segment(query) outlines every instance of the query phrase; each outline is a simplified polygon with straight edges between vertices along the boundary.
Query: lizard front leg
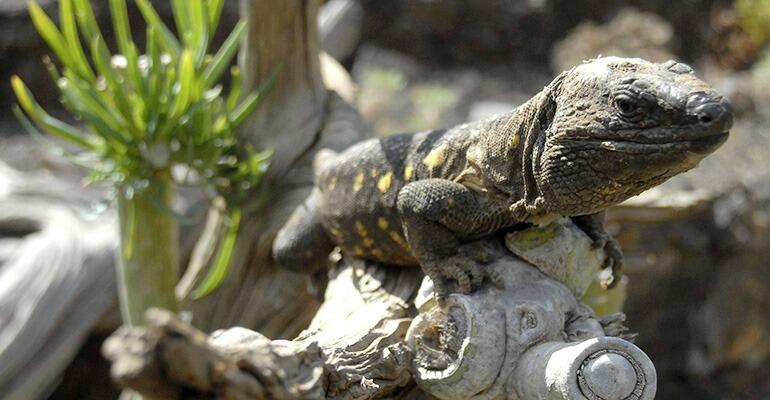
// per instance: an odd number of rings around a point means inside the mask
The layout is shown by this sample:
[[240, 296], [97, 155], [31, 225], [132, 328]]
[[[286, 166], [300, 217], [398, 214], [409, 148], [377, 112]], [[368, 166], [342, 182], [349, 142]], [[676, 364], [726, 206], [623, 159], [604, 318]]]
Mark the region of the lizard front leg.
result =
[[485, 277], [490, 279], [500, 287], [500, 278], [485, 268], [476, 259], [459, 253], [460, 238], [468, 236], [485, 223], [493, 224], [495, 218], [490, 218], [489, 210], [480, 203], [475, 192], [460, 184], [448, 180], [438, 179], [428, 179], [411, 183], [402, 188], [398, 196], [398, 207], [407, 241], [426, 275], [432, 279], [437, 300], [441, 303], [450, 291], [448, 285], [451, 280], [456, 281], [458, 292], [467, 293], [479, 286]]
[[575, 216], [570, 219], [592, 239], [594, 248], [603, 248], [605, 252], [606, 256], [603, 268], [611, 268], [611, 275], [600, 282], [601, 286], [607, 289], [615, 287], [619, 281], [622, 274], [623, 260], [623, 255], [619, 243], [610, 234], [606, 232], [604, 225], [605, 219], [605, 212], [601, 212], [583, 216]]

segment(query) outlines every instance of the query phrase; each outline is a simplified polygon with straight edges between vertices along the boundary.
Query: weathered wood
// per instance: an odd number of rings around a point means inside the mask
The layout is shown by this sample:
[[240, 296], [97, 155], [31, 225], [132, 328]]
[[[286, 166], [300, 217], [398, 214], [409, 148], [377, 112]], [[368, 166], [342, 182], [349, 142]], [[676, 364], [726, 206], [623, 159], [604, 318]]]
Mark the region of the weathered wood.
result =
[[[603, 258], [590, 247], [590, 239], [571, 223], [552, 225], [548, 238], [538, 229], [528, 235], [512, 235], [506, 240], [509, 248], [523, 258], [537, 259], [544, 272], [564, 280], [562, 284], [490, 241], [470, 244], [461, 251], [488, 251], [489, 267], [505, 282], [502, 288], [486, 284], [472, 295], [450, 294], [445, 310], [434, 306], [431, 283], [417, 269], [388, 267], [352, 258], [342, 258], [331, 279], [324, 302], [309, 328], [292, 341], [268, 340], [263, 334], [241, 328], [231, 328], [208, 336], [161, 311], [151, 312], [149, 328], [125, 328], [111, 337], [104, 346], [105, 355], [113, 361], [112, 376], [126, 387], [145, 392], [161, 387], [173, 396], [183, 391], [186, 399], [211, 396], [228, 399], [253, 398], [290, 399], [428, 399], [434, 396], [444, 399], [539, 399], [580, 400], [600, 398], [641, 400], [654, 398], [656, 387], [655, 368], [641, 350], [621, 338], [606, 336], [624, 334], [621, 315], [600, 319], [574, 297], [585, 290]], [[571, 272], [558, 271], [557, 264]]]
[[358, 0], [333, 0], [326, 3], [322, 9], [319, 18], [319, 31], [321, 46], [323, 50], [336, 60], [345, 61], [354, 53], [358, 46], [362, 33], [364, 13], [362, 6]]
[[[270, 251], [272, 238], [296, 205], [306, 198], [312, 184], [312, 158], [320, 148], [341, 149], [362, 138], [366, 132], [356, 111], [337, 92], [350, 99], [350, 79], [339, 79], [339, 69], [329, 57], [320, 57], [317, 18], [320, 0], [241, 0], [242, 14], [249, 18], [250, 26], [240, 60], [246, 90], [253, 89], [280, 65], [280, 71], [275, 85], [241, 134], [245, 142], [260, 148], [273, 148], [275, 153], [269, 174], [270, 200], [256, 211], [244, 217], [239, 241], [234, 252], [230, 272], [221, 288], [212, 295], [192, 305], [196, 325], [207, 331], [237, 325], [258, 329], [269, 337], [291, 337], [305, 327], [315, 312], [317, 304], [306, 289], [306, 277], [280, 270], [271, 262]], [[337, 79], [321, 73], [336, 70]]]
[[68, 364], [96, 322], [115, 301], [114, 254], [117, 243], [114, 214], [107, 213], [90, 220], [83, 219], [84, 204], [77, 201], [83, 199], [74, 187], [66, 187], [62, 183], [42, 184], [41, 177], [16, 171], [0, 162], [0, 244], [4, 250], [0, 260], [0, 399], [33, 399], [48, 391], [58, 375]]
[[[98, 320], [115, 303], [114, 257], [118, 239], [114, 215], [109, 213], [99, 216], [87, 215], [104, 194], [101, 188], [82, 188], [80, 175], [38, 146], [19, 146], [18, 151], [56, 171], [55, 175], [41, 176], [19, 172], [0, 162], [0, 316], [0, 399], [34, 399], [51, 388]], [[290, 211], [304, 196], [304, 188], [310, 185], [311, 145], [342, 148], [363, 133], [357, 113], [341, 99], [352, 102], [353, 84], [342, 68], [327, 56], [313, 63], [311, 54], [318, 58], [317, 44], [302, 47], [300, 37], [294, 46], [286, 46], [278, 23], [271, 35], [270, 47], [290, 49], [276, 54], [291, 60], [291, 51], [298, 51], [298, 62], [310, 61], [310, 66], [284, 69], [294, 73], [293, 78], [280, 84], [274, 93], [284, 92], [288, 98], [305, 99], [303, 90], [311, 90], [318, 94], [314, 99], [328, 102], [304, 103], [308, 108], [304, 124], [291, 118], [303, 114], [299, 109], [280, 109], [287, 97], [276, 96], [266, 102], [287, 126], [276, 130], [259, 129], [255, 134], [268, 134], [276, 138], [309, 138], [307, 146], [292, 146], [277, 154], [277, 160], [298, 161], [299, 171], [282, 179], [286, 172], [274, 175], [274, 191], [278, 200], [252, 218], [260, 223], [248, 223], [243, 236], [253, 239], [239, 248], [240, 262], [223, 290], [204, 303], [196, 304], [196, 322], [205, 327], [240, 325], [263, 328], [271, 337], [294, 334], [304, 328], [314, 313], [313, 299], [305, 293], [305, 278], [273, 269], [267, 256], [272, 225], [276, 229]], [[260, 72], [269, 73], [278, 59], [249, 63], [264, 67]], [[307, 6], [307, 17], [315, 14], [318, 3], [293, 2], [295, 7]], [[182, 238], [183, 246], [189, 249], [194, 231], [185, 230]], [[246, 70], [246, 78], [257, 84], [256, 70]], [[201, 198], [185, 194], [183, 200], [188, 206]], [[272, 20], [272, 12], [254, 16]], [[301, 77], [310, 71], [314, 71], [312, 81]], [[340, 93], [341, 98], [327, 92], [326, 86]], [[320, 82], [319, 64], [324, 72]], [[315, 24], [305, 20], [308, 29]], [[319, 128], [323, 119], [326, 129]]]
[[241, 13], [250, 23], [240, 55], [239, 63], [242, 71], [245, 91], [254, 90], [273, 73], [278, 71], [277, 79], [268, 96], [247, 123], [248, 128], [243, 131], [243, 139], [259, 148], [266, 147], [275, 149], [275, 154], [271, 166], [273, 176], [279, 180], [299, 157], [310, 149], [321, 130], [329, 97], [323, 82], [321, 73], [317, 18], [321, 0], [242, 0]]
[[[330, 284], [326, 306], [320, 309], [311, 327], [293, 341], [277, 340], [271, 341], [262, 334], [242, 328], [233, 328], [207, 335], [176, 319], [169, 313], [156, 310], [148, 314], [148, 328], [122, 328], [105, 343], [104, 352], [113, 361], [112, 376], [121, 384], [141, 392], [166, 392], [169, 399], [175, 398], [182, 388], [204, 395], [211, 395], [226, 399], [298, 399], [355, 398], [367, 398], [376, 385], [375, 393], [391, 393], [410, 384], [409, 364], [411, 360], [403, 340], [410, 322], [410, 302], [420, 281], [416, 270], [368, 268], [361, 261], [356, 261], [356, 267], [344, 268]], [[216, 369], [205, 368], [209, 365], [219, 365]], [[161, 371], [174, 371], [168, 375]]]

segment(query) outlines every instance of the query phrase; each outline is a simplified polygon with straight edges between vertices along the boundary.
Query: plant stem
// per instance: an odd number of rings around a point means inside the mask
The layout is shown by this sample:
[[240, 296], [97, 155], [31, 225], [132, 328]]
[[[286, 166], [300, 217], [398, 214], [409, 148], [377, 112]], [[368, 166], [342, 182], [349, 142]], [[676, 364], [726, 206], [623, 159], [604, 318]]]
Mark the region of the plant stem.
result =
[[178, 236], [178, 225], [171, 212], [175, 191], [175, 185], [168, 170], [156, 174], [147, 189], [127, 196], [124, 190], [119, 190], [118, 200], [121, 247], [118, 258], [117, 270], [121, 311], [124, 322], [129, 325], [142, 325], [145, 310], [154, 307], [164, 308], [176, 313], [179, 309], [179, 303], [175, 296], [175, 287], [179, 277]]

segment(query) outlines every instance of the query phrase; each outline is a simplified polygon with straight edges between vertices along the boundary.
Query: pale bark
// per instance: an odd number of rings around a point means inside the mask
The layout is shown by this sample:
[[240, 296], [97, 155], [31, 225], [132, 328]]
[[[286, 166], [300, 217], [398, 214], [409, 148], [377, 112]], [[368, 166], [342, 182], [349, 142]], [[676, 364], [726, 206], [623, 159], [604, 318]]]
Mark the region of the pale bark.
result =
[[[118, 242], [117, 221], [114, 213], [92, 214], [99, 200], [107, 197], [101, 188], [82, 188], [81, 175], [42, 148], [30, 145], [23, 148], [24, 157], [42, 161], [38, 163], [56, 172], [45, 176], [18, 172], [0, 163], [0, 311], [0, 399], [35, 399], [49, 391], [106, 311], [115, 314], [116, 291], [114, 265]], [[269, 127], [246, 129], [243, 134], [264, 149], [285, 138], [291, 145], [276, 152], [277, 163], [271, 178], [274, 201], [244, 221], [242, 237], [231, 276], [217, 293], [196, 305], [195, 323], [206, 328], [241, 325], [260, 329], [271, 337], [292, 336], [305, 327], [315, 312], [315, 301], [306, 291], [305, 277], [279, 271], [271, 265], [267, 254], [272, 234], [285, 219], [291, 208], [303, 199], [312, 178], [309, 165], [315, 148], [325, 147], [341, 149], [363, 134], [357, 112], [345, 102], [353, 101], [353, 84], [342, 68], [327, 56], [320, 61], [314, 21], [306, 20], [316, 13], [319, 2], [285, 1], [253, 1], [257, 8], [269, 3], [277, 6], [266, 13], [252, 14], [253, 25], [262, 26], [263, 20], [277, 23], [259, 29], [272, 29], [265, 44], [257, 45], [254, 40], [261, 31], [253, 32], [247, 42], [260, 49], [255, 59], [244, 61], [246, 79], [254, 86], [280, 62], [283, 66], [279, 84], [266, 101], [262, 117], [276, 116]], [[182, 229], [182, 259], [189, 255], [194, 229]], [[199, 194], [192, 196], [185, 190], [179, 196], [187, 208], [201, 199]], [[295, 35], [290, 41], [280, 22], [293, 21]], [[101, 329], [115, 329], [117, 318], [112, 314]], [[263, 59], [260, 54], [277, 50], [275, 58]], [[305, 17], [297, 18], [291, 13], [302, 9]], [[210, 251], [203, 251], [196, 259], [206, 258]], [[281, 18], [273, 13], [283, 9]], [[329, 94], [327, 87], [340, 95]]]
[[209, 397], [228, 399], [368, 399], [379, 398], [412, 399], [537, 399], [580, 400], [600, 398], [638, 400], [654, 399], [656, 388], [655, 369], [643, 351], [619, 337], [625, 334], [620, 315], [598, 319], [591, 310], [575, 299], [595, 277], [602, 255], [591, 248], [589, 238], [572, 224], [553, 224], [545, 234], [540, 230], [509, 236], [507, 247], [522, 258], [536, 261], [539, 270], [490, 241], [470, 244], [460, 250], [469, 254], [485, 251], [489, 261], [488, 265], [504, 284], [497, 288], [488, 283], [471, 295], [451, 294], [444, 309], [436, 308], [431, 285], [416, 268], [392, 268], [352, 258], [343, 258], [333, 273], [324, 302], [308, 329], [292, 341], [269, 339], [257, 332], [241, 328], [230, 328], [208, 336], [164, 312], [153, 311], [148, 328], [123, 328], [106, 342], [103, 352], [113, 362], [112, 375], [120, 384], [141, 392], [169, 392], [167, 399]]
[[244, 140], [258, 148], [271, 148], [275, 151], [269, 174], [269, 201], [244, 218], [230, 271], [222, 287], [210, 296], [192, 305], [196, 325], [207, 331], [237, 325], [258, 329], [269, 337], [291, 337], [304, 328], [315, 313], [318, 304], [307, 291], [307, 278], [278, 269], [269, 258], [272, 238], [291, 212], [307, 195], [312, 184], [312, 158], [320, 148], [341, 149], [362, 138], [365, 133], [357, 113], [343, 98], [350, 100], [351, 84], [344, 76], [340, 78], [339, 69], [329, 57], [320, 57], [317, 18], [320, 0], [241, 0], [242, 13], [249, 19], [250, 25], [240, 60], [246, 91], [255, 87], [280, 66], [276, 84], [241, 134]]
[[35, 399], [50, 388], [54, 380], [76, 354], [80, 345], [101, 316], [116, 301], [114, 258], [118, 240], [114, 213], [108, 213], [85, 218], [90, 197], [76, 187], [59, 182], [50, 182], [51, 178], [18, 172], [0, 162], [0, 288], [0, 399]]

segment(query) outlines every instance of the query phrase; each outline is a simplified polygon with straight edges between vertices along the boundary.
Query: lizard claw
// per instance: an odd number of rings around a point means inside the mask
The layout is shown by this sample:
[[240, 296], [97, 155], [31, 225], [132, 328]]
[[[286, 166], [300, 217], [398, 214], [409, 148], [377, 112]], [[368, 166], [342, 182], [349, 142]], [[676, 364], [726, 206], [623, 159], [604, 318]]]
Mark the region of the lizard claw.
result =
[[614, 238], [607, 236], [594, 241], [594, 245], [597, 248], [603, 248], [605, 254], [605, 258], [603, 266], [604, 269], [608, 269], [612, 272], [609, 274], [600, 281], [600, 285], [605, 289], [613, 289], [618, 283], [622, 275], [623, 259], [623, 255], [618, 242]]
[[601, 286], [605, 289], [610, 289], [616, 286], [619, 281], [622, 274], [622, 262], [623, 256], [619, 244], [604, 228], [604, 212], [587, 215], [572, 217], [572, 221], [585, 233], [592, 239], [592, 249], [604, 249], [605, 257], [603, 267], [607, 273], [603, 273], [600, 282]]
[[505, 287], [504, 280], [501, 274], [497, 270], [490, 268], [485, 269], [487, 277], [494, 286], [499, 289], [504, 289]]
[[446, 279], [447, 278], [454, 279], [457, 284], [458, 291], [463, 294], [467, 294], [471, 292], [471, 280], [469, 277], [469, 273], [465, 271], [456, 265], [448, 265], [443, 267], [442, 273]]
[[475, 241], [463, 245], [459, 250], [460, 255], [463, 256], [480, 264], [487, 264], [492, 261], [494, 252], [494, 250], [488, 241]]
[[[434, 292], [437, 300], [440, 306], [445, 300], [448, 294], [452, 292], [458, 292], [464, 294], [468, 294], [482, 286], [485, 279], [489, 280], [492, 284], [498, 288], [502, 288], [504, 284], [502, 276], [494, 269], [485, 267], [474, 260], [464, 256], [454, 256], [439, 262], [437, 262], [425, 269], [427, 274], [432, 280], [434, 284]], [[449, 290], [450, 287], [455, 290]]]
[[[608, 237], [602, 237], [592, 241], [591, 248], [594, 249], [598, 249], [603, 248], [607, 245], [608, 241]], [[606, 260], [605, 263], [606, 265]]]

